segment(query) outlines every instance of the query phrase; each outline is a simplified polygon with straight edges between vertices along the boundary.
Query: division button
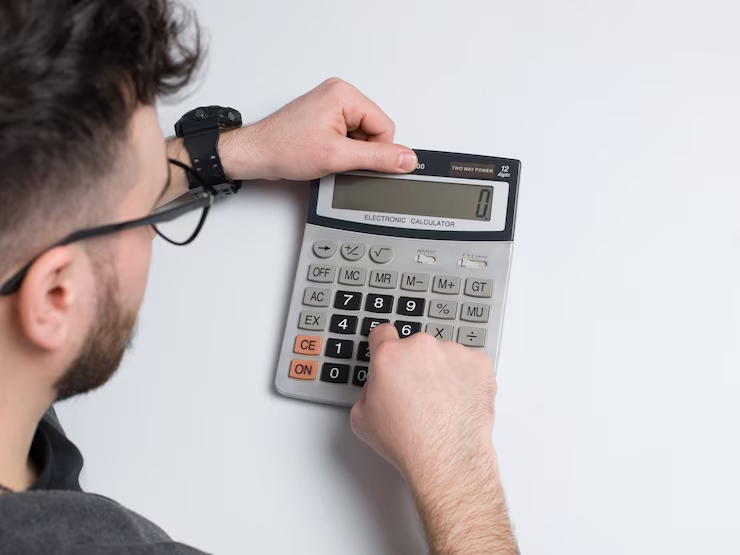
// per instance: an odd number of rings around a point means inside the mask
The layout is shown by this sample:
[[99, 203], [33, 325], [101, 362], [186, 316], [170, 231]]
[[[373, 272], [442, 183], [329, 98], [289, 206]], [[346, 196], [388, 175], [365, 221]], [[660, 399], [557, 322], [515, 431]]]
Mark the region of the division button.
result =
[[309, 288], [311, 287], [305, 289], [303, 300], [303, 304], [307, 306], [322, 307], [328, 307], [330, 302], [331, 289], [327, 289]]
[[346, 243], [342, 245], [341, 250], [342, 257], [349, 261], [358, 261], [364, 256], [366, 249], [365, 245], [361, 244], [350, 243]]
[[322, 331], [325, 329], [326, 321], [326, 313], [318, 313], [307, 311], [303, 311], [300, 313], [298, 326], [300, 329], [316, 331]]
[[464, 345], [472, 347], [484, 347], [486, 338], [486, 329], [482, 328], [466, 327], [461, 327], [458, 332], [458, 337], [457, 342]]
[[345, 364], [341, 364], [323, 363], [320, 380], [325, 382], [342, 384], [348, 382], [349, 378], [350, 366]]
[[289, 373], [290, 378], [302, 380], [315, 380], [318, 372], [318, 361], [298, 360], [292, 360]]
[[316, 240], [313, 245], [313, 251], [316, 256], [323, 259], [327, 259], [333, 257], [337, 250], [337, 245], [334, 241]]
[[298, 354], [317, 356], [321, 355], [322, 337], [320, 336], [313, 336], [297, 335], [294, 346], [294, 352]]
[[394, 254], [394, 250], [390, 247], [386, 246], [371, 246], [370, 249], [370, 258], [375, 262], [380, 264], [384, 264], [390, 262], [393, 258]]
[[467, 296], [485, 298], [492, 298], [494, 284], [493, 280], [487, 279], [481, 279], [467, 278], [464, 293]]
[[327, 283], [333, 283], [335, 278], [336, 270], [335, 266], [320, 264], [311, 264], [309, 267], [308, 275], [307, 279], [312, 282]]
[[442, 341], [452, 341], [454, 328], [450, 325], [441, 324], [435, 323], [431, 323], [426, 325], [426, 333], [430, 334], [435, 338]]

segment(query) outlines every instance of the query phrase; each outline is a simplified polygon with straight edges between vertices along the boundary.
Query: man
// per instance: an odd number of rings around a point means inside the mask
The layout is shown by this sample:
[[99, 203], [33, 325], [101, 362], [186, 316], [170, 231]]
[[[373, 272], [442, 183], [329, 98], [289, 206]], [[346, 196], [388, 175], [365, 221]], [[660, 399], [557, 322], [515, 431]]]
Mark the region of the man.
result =
[[[179, 138], [164, 142], [153, 105], [156, 98], [179, 90], [188, 83], [200, 60], [200, 43], [169, 0], [4, 0], [0, 5], [0, 358], [0, 552], [16, 554], [183, 554], [197, 551], [172, 541], [158, 527], [110, 500], [79, 490], [80, 453], [63, 433], [50, 408], [54, 402], [101, 387], [116, 370], [130, 338], [145, 289], [156, 217], [154, 209], [188, 192], [184, 171], [168, 172], [168, 155], [190, 165], [190, 156]], [[401, 340], [391, 325], [377, 327], [370, 336], [372, 376], [351, 413], [352, 429], [403, 474], [413, 493], [433, 554], [516, 553], [491, 439], [495, 383], [490, 361], [479, 352], [423, 334]], [[407, 172], [417, 164], [413, 150], [393, 144], [394, 124], [376, 105], [343, 81], [332, 78], [263, 121], [221, 134], [218, 148], [225, 173], [229, 178], [310, 180], [329, 173], [359, 168], [389, 172]], [[117, 228], [105, 225], [133, 221]]]

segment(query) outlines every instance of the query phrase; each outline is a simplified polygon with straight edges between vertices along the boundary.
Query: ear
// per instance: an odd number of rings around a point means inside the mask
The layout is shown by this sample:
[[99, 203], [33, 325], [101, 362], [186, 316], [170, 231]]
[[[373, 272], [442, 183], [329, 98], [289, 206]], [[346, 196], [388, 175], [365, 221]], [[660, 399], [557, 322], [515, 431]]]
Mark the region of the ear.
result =
[[56, 247], [44, 254], [35, 261], [28, 272], [18, 293], [18, 313], [21, 327], [27, 339], [41, 349], [48, 351], [55, 351], [67, 345], [75, 328], [75, 322], [84, 308], [79, 304], [85, 302], [84, 295], [81, 295], [83, 288], [92, 286], [92, 281], [84, 276], [89, 273], [90, 268], [88, 259], [81, 249], [75, 246]]

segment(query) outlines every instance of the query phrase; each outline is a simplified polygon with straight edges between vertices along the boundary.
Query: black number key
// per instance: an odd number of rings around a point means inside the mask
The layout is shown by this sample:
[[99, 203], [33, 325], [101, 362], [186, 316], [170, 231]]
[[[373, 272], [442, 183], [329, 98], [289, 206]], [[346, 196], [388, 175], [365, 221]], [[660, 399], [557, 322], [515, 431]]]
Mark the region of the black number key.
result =
[[353, 311], [361, 309], [362, 299], [362, 293], [349, 291], [337, 291], [336, 294], [334, 304], [334, 308]]
[[329, 330], [330, 332], [338, 334], [352, 334], [356, 333], [359, 320], [358, 316], [351, 316], [336, 314], [331, 316]]
[[419, 322], [395, 321], [394, 325], [398, 331], [399, 337], [403, 338], [408, 337], [412, 335], [421, 331], [421, 323]]
[[400, 297], [398, 302], [397, 311], [398, 314], [408, 316], [424, 316], [425, 299], [421, 298], [405, 297]]
[[376, 313], [391, 313], [393, 304], [393, 296], [389, 295], [369, 294], [367, 296], [365, 307], [365, 311]]
[[360, 342], [358, 348], [357, 356], [357, 360], [361, 361], [370, 362], [369, 342]]
[[323, 363], [320, 379], [322, 381], [333, 383], [347, 383], [349, 378], [350, 369], [350, 365], [341, 364]]
[[352, 340], [348, 340], [329, 338], [326, 343], [325, 356], [332, 358], [345, 359], [351, 359], [353, 350], [354, 343]]
[[388, 323], [391, 321], [387, 319], [363, 318], [361, 329], [361, 335], [368, 336], [373, 328], [383, 323]]
[[368, 366], [355, 366], [355, 370], [352, 382], [353, 385], [360, 387], [364, 386], [367, 380], [368, 370]]

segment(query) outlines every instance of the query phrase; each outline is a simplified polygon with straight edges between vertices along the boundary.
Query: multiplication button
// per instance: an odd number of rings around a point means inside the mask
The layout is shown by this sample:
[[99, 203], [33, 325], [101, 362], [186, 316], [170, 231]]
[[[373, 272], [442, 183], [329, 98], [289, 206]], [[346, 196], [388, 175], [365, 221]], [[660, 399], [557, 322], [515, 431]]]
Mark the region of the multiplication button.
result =
[[346, 243], [342, 245], [341, 250], [342, 257], [349, 261], [358, 261], [364, 256], [366, 249], [365, 245], [362, 244]]
[[435, 275], [433, 281], [432, 290], [434, 293], [438, 293], [452, 295], [456, 295], [460, 293], [461, 285], [461, 278], [454, 276]]
[[384, 264], [390, 262], [393, 258], [394, 254], [394, 250], [390, 247], [384, 246], [372, 246], [370, 249], [370, 258], [375, 262], [380, 264]]
[[327, 259], [332, 257], [336, 252], [337, 248], [337, 244], [332, 241], [318, 240], [313, 243], [313, 251], [316, 256], [323, 259]]
[[434, 323], [431, 323], [426, 325], [426, 333], [430, 334], [435, 338], [442, 341], [452, 341], [454, 328], [450, 325]]
[[333, 283], [336, 272], [336, 267], [334, 266], [322, 264], [311, 264], [309, 267], [308, 275], [307, 279], [312, 282], [327, 283]]
[[459, 327], [457, 343], [472, 347], [484, 347], [486, 338], [486, 329], [482, 328], [468, 327]]

